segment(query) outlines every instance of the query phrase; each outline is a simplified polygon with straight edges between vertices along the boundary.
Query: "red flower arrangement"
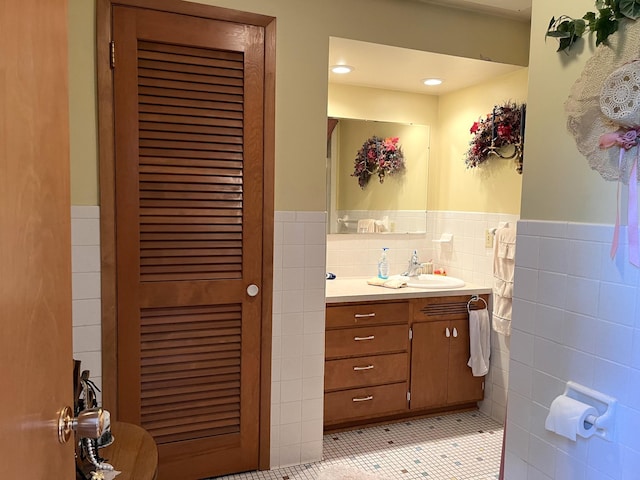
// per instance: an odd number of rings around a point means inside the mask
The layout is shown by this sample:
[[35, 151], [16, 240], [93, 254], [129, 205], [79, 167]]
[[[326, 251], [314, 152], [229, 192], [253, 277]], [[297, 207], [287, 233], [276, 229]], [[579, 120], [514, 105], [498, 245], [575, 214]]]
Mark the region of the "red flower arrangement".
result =
[[506, 103], [501, 106], [496, 106], [493, 111], [477, 121], [470, 127], [470, 132], [475, 137], [469, 142], [470, 147], [466, 154], [465, 161], [467, 168], [476, 167], [487, 160], [492, 153], [501, 148], [511, 145], [516, 145], [521, 151], [524, 125], [522, 114], [524, 107], [513, 103]]
[[398, 143], [398, 137], [389, 137], [384, 139], [374, 136], [364, 142], [362, 146], [358, 151], [354, 163], [354, 171], [352, 175], [358, 178], [358, 183], [363, 190], [368, 183], [372, 175], [377, 174], [379, 178], [380, 183], [383, 183], [386, 175], [394, 175], [404, 171], [406, 167], [404, 157], [401, 146]]

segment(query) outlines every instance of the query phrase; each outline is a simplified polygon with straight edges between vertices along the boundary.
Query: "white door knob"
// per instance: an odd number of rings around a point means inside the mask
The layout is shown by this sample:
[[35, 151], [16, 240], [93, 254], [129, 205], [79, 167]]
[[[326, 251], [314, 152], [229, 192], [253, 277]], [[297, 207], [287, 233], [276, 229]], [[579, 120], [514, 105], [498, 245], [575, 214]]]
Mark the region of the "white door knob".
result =
[[248, 286], [246, 291], [249, 296], [254, 297], [259, 293], [259, 288], [257, 285], [253, 284], [252, 284]]

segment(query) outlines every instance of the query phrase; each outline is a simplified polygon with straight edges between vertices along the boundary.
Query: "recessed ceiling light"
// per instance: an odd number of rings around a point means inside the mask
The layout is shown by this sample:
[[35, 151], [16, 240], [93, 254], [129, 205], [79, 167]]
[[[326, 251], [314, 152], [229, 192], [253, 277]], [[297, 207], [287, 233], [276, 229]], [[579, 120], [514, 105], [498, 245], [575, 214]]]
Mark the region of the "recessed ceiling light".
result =
[[354, 67], [347, 65], [335, 65], [330, 67], [332, 72], [338, 74], [346, 74], [352, 72], [354, 69]]
[[422, 81], [424, 85], [431, 86], [436, 86], [442, 84], [442, 80], [437, 78], [427, 78]]

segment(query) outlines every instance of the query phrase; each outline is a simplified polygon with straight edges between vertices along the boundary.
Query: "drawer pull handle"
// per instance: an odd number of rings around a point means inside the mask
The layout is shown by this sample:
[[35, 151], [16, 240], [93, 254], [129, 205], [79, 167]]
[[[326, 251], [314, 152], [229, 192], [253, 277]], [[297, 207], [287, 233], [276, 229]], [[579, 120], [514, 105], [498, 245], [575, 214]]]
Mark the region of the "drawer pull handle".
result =
[[454, 326], [453, 331], [453, 337], [456, 338], [458, 337], [458, 332], [456, 328]]
[[374, 368], [374, 365], [363, 366], [365, 367], [354, 366], [353, 369], [355, 371], [357, 371], [370, 370]]
[[369, 395], [369, 396], [357, 398], [357, 397], [352, 399], [353, 402], [360, 402], [373, 400], [373, 396], [371, 395]]
[[356, 314], [355, 313], [354, 318], [367, 318], [374, 317], [377, 315], [374, 313], [371, 313], [367, 314]]
[[448, 339], [450, 336], [450, 330], [447, 326], [445, 333], [445, 335]]
[[354, 337], [354, 341], [361, 341], [368, 340], [372, 340], [376, 337], [373, 335], [369, 335], [371, 336], [363, 337]]

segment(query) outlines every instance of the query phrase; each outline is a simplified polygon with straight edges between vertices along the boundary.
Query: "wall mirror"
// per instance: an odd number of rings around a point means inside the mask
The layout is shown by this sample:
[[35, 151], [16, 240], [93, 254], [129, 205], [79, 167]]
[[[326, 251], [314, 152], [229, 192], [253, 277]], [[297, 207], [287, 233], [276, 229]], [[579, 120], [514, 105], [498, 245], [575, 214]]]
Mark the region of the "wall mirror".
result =
[[[428, 171], [430, 130], [429, 126], [346, 118], [330, 118], [328, 124], [329, 139], [327, 169], [327, 205], [329, 233], [424, 233], [426, 228], [427, 179]], [[404, 171], [393, 175], [386, 175], [382, 184], [377, 174], [373, 174], [365, 187], [361, 188], [357, 177], [353, 176], [356, 157], [363, 144], [374, 136], [384, 139], [397, 138], [397, 146], [402, 152], [404, 160]]]
[[[328, 139], [327, 182], [327, 232], [332, 233], [358, 233], [358, 220], [366, 219], [385, 223], [381, 233], [425, 232], [426, 228], [426, 210], [438, 207], [427, 203], [427, 187], [430, 171], [432, 176], [431, 182], [443, 176], [439, 172], [448, 153], [445, 149], [453, 122], [463, 122], [454, 132], [466, 137], [471, 121], [479, 115], [475, 109], [466, 114], [464, 105], [448, 116], [443, 114], [442, 104], [448, 105], [449, 94], [486, 82], [524, 68], [519, 66], [396, 47], [336, 37], [330, 37], [328, 66], [349, 65], [355, 68], [351, 73], [340, 75], [329, 70], [328, 118], [339, 120]], [[357, 178], [352, 176], [355, 156], [362, 143], [373, 134], [398, 136], [407, 160], [407, 169], [403, 177], [387, 177], [383, 185], [373, 178], [364, 190], [359, 187]], [[444, 81], [439, 85], [425, 86], [422, 80], [433, 76]], [[438, 197], [434, 190], [428, 194], [431, 200]], [[449, 187], [443, 184], [437, 184], [440, 191]]]

